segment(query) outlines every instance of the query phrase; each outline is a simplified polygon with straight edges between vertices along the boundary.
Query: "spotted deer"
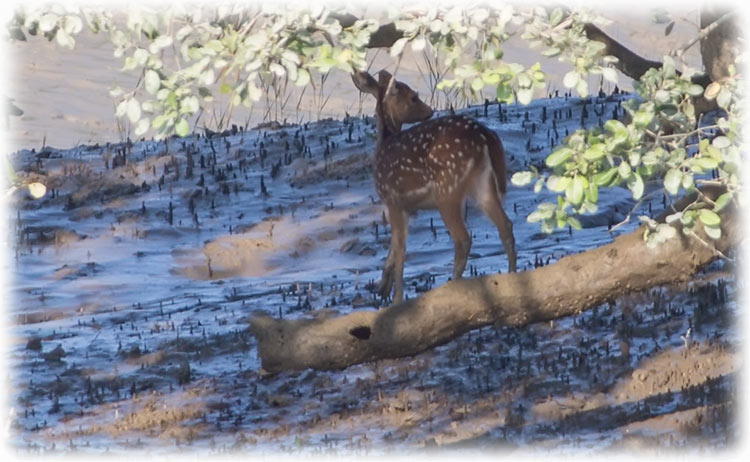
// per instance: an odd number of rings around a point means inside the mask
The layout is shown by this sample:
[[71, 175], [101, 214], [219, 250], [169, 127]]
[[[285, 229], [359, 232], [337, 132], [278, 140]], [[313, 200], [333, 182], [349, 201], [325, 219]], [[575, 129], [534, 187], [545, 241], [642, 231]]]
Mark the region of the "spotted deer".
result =
[[[368, 72], [355, 72], [351, 76], [359, 91], [376, 96], [377, 137], [374, 160], [374, 174], [377, 193], [387, 208], [391, 227], [390, 247], [383, 271], [379, 292], [382, 297], [387, 297], [393, 288], [393, 302], [397, 303], [403, 300], [403, 275], [409, 215], [419, 210], [437, 209], [454, 242], [453, 279], [460, 279], [464, 271], [471, 244], [471, 238], [462, 215], [462, 207], [466, 197], [471, 196], [497, 228], [508, 258], [510, 272], [516, 272], [516, 254], [512, 224], [502, 207], [502, 199], [506, 191], [506, 171], [503, 145], [495, 133], [469, 117], [451, 116], [430, 120], [433, 110], [418, 98], [417, 93], [405, 84], [396, 80], [386, 71], [380, 71], [377, 82]], [[402, 132], [402, 124], [422, 122]]]

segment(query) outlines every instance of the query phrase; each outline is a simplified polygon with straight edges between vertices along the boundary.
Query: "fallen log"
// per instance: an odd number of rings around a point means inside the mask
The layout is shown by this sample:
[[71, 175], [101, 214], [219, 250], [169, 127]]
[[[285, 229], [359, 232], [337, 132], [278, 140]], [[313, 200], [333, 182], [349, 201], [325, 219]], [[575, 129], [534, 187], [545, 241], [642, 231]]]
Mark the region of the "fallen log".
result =
[[[313, 368], [323, 370], [342, 369], [351, 365], [387, 358], [396, 358], [414, 355], [447, 342], [471, 330], [489, 325], [504, 326], [519, 326], [556, 319], [579, 313], [625, 294], [641, 291], [653, 287], [687, 280], [700, 269], [718, 258], [718, 252], [726, 253], [740, 241], [742, 229], [736, 212], [729, 210], [722, 214], [722, 238], [716, 241], [709, 240], [700, 228], [697, 234], [708, 246], [697, 239], [681, 234], [652, 249], [647, 247], [643, 237], [644, 227], [619, 237], [607, 245], [574, 255], [567, 256], [550, 265], [520, 273], [488, 275], [449, 282], [414, 299], [376, 311], [356, 311], [343, 316], [312, 319], [280, 320], [264, 315], [253, 317], [250, 322], [251, 333], [256, 337], [262, 366], [268, 372]], [[703, 191], [708, 197], [717, 197], [721, 191]]]

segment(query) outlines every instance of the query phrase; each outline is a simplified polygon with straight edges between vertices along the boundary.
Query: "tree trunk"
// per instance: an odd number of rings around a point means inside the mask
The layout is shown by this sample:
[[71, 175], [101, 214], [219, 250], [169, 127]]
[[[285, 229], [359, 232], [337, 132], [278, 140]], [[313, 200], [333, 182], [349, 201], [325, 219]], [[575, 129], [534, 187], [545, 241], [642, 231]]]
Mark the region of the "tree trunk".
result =
[[[705, 70], [712, 81], [718, 81], [729, 75], [729, 66], [734, 65], [736, 57], [739, 53], [739, 44], [742, 33], [738, 23], [740, 14], [736, 11], [730, 12], [725, 4], [710, 6], [704, 6], [701, 11], [700, 20], [701, 31], [718, 22], [717, 27], [714, 28], [700, 40], [700, 47], [702, 59]], [[728, 13], [733, 13], [725, 18]]]
[[[325, 370], [340, 369], [356, 364], [386, 358], [395, 358], [414, 355], [447, 342], [471, 330], [489, 325], [518, 326], [555, 319], [579, 313], [622, 295], [660, 285], [687, 280], [698, 270], [717, 258], [716, 251], [681, 233], [654, 249], [647, 248], [643, 238], [644, 227], [640, 227], [630, 234], [618, 237], [613, 243], [578, 254], [567, 256], [548, 266], [520, 273], [491, 275], [449, 282], [415, 299], [377, 311], [356, 311], [343, 316], [282, 321], [268, 316], [256, 316], [251, 321], [251, 332], [257, 338], [262, 367], [269, 372], [310, 368]], [[735, 213], [727, 210], [722, 219], [722, 239], [713, 242], [699, 231], [703, 241], [714, 243], [719, 251], [726, 252], [740, 240], [741, 228]], [[720, 191], [703, 191], [710, 197], [717, 197]]]

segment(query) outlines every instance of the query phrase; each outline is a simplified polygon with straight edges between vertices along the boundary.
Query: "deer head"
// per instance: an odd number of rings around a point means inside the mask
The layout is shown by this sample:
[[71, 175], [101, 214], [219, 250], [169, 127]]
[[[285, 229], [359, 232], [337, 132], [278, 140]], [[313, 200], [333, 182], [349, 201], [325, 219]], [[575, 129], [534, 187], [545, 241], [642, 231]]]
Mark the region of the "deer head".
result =
[[367, 72], [358, 71], [352, 74], [352, 79], [355, 85], [361, 92], [373, 95], [377, 99], [376, 112], [378, 123], [382, 124], [386, 135], [400, 132], [402, 124], [419, 122], [430, 118], [433, 114], [433, 109], [420, 100], [418, 94], [407, 85], [396, 80], [389, 72], [383, 70], [378, 73], [377, 81]]

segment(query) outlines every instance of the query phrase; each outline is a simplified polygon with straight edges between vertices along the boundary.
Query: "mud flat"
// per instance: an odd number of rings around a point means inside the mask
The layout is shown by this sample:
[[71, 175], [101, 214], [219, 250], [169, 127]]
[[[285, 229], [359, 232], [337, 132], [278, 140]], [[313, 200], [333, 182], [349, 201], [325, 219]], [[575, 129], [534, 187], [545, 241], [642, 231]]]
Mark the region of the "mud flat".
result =
[[[178, 139], [88, 145], [66, 150], [20, 150], [11, 157], [20, 175], [47, 183], [50, 192], [41, 200], [14, 195], [9, 221], [14, 240], [6, 265], [12, 275], [10, 317], [11, 446], [22, 453], [216, 453], [374, 454], [454, 448], [521, 453], [584, 454], [626, 450], [703, 452], [733, 448], [737, 440], [737, 375], [742, 367], [735, 269], [728, 263], [716, 262], [688, 283], [632, 294], [571, 318], [524, 328], [483, 328], [415, 357], [358, 365], [342, 371], [267, 374], [261, 369], [247, 321], [255, 311], [283, 317], [324, 316], [376, 308], [382, 303], [373, 292], [387, 251], [389, 231], [371, 181], [372, 118], [350, 118]], [[542, 162], [547, 152], [568, 131], [600, 123], [598, 114], [611, 114], [629, 94], [583, 99], [559, 97], [537, 100], [527, 107], [489, 105], [465, 110], [497, 132], [505, 144], [511, 171]], [[618, 188], [600, 192], [600, 212], [583, 220], [583, 231], [545, 234], [524, 219], [548, 194], [512, 186], [504, 203], [514, 224], [520, 269], [529, 269], [612, 241], [608, 226], [619, 221], [634, 207], [628, 191]], [[449, 279], [454, 249], [437, 213], [421, 213], [411, 221], [406, 268], [406, 295], [411, 298]], [[466, 275], [496, 272], [508, 266], [494, 226], [471, 204], [466, 211], [474, 242]], [[658, 214], [664, 206], [660, 196], [633, 213]], [[629, 233], [635, 222], [616, 231]]]

